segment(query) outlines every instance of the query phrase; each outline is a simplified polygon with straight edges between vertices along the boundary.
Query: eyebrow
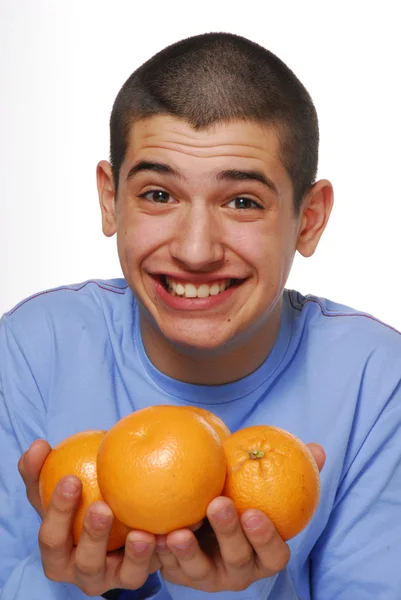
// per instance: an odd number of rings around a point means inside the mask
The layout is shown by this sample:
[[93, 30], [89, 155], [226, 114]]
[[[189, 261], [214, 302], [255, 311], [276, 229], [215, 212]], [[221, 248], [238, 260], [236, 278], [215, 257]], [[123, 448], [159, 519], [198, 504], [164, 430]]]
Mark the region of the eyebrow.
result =
[[164, 163], [156, 163], [145, 161], [139, 161], [129, 171], [127, 176], [127, 180], [134, 176], [138, 173], [144, 171], [150, 171], [163, 174], [169, 175], [179, 179], [183, 179], [180, 173], [168, 165]]
[[[261, 171], [257, 170], [233, 170], [225, 170], [217, 173], [216, 176], [217, 181], [256, 181], [262, 184], [279, 196], [278, 190], [274, 182]], [[139, 172], [148, 171], [154, 172], [171, 176], [178, 179], [183, 179], [181, 173], [165, 163], [157, 163], [146, 161], [138, 161], [130, 170], [127, 176], [127, 180], [133, 177]]]
[[222, 181], [256, 181], [260, 183], [267, 187], [272, 191], [278, 196], [278, 190], [276, 186], [271, 179], [266, 176], [262, 171], [256, 170], [225, 170], [218, 173], [217, 176], [217, 180]]

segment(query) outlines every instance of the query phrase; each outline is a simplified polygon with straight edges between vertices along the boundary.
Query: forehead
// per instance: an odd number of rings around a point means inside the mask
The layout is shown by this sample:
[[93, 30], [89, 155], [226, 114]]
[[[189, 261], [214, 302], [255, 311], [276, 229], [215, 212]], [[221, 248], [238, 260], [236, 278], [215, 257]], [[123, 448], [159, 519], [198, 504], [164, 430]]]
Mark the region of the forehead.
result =
[[129, 133], [127, 150], [123, 167], [129, 169], [137, 160], [162, 158], [165, 162], [172, 162], [177, 168], [181, 166], [190, 168], [195, 164], [197, 169], [213, 170], [216, 166], [226, 163], [232, 165], [262, 168], [268, 171], [269, 176], [274, 175], [275, 179], [289, 178], [281, 162], [279, 140], [275, 129], [262, 124], [246, 121], [238, 121], [217, 124], [207, 129], [196, 130], [184, 120], [166, 115], [157, 115], [136, 122], [132, 125]]

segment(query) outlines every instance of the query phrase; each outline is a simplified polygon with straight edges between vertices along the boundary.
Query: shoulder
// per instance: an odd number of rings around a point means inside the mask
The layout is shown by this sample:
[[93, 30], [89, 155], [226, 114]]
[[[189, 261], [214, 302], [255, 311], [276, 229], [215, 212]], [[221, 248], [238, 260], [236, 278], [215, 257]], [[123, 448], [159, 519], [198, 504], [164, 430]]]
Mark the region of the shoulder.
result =
[[97, 353], [101, 353], [110, 337], [110, 331], [132, 325], [135, 312], [132, 305], [135, 301], [125, 281], [121, 280], [90, 280], [77, 284], [62, 286], [37, 293], [22, 301], [0, 319], [0, 354], [2, 358], [0, 369], [4, 378], [31, 372], [43, 390], [48, 386], [50, 374], [60, 370], [60, 365], [74, 365], [73, 370], [78, 373], [80, 364], [84, 364], [83, 358], [92, 357]]
[[124, 279], [101, 280], [97, 279], [92, 279], [83, 282], [61, 286], [41, 291], [26, 298], [21, 301], [4, 315], [14, 320], [36, 312], [41, 312], [49, 310], [55, 310], [64, 305], [83, 305], [87, 304], [87, 300], [93, 300], [107, 294], [120, 295], [124, 295], [129, 288]]
[[294, 315], [294, 319], [298, 320], [311, 329], [315, 328], [317, 333], [331, 338], [332, 342], [340, 344], [345, 342], [353, 347], [358, 346], [362, 348], [376, 348], [380, 346], [401, 350], [401, 333], [395, 328], [370, 314], [319, 296], [311, 295], [303, 295], [293, 290], [288, 290], [288, 300]]
[[23, 300], [5, 314], [1, 320], [1, 336], [12, 336], [19, 344], [36, 349], [45, 346], [47, 341], [73, 336], [77, 329], [92, 328], [93, 332], [100, 329], [107, 316], [114, 313], [117, 305], [127, 301], [131, 303], [134, 301], [127, 284], [122, 278], [111, 280], [92, 280], [45, 290], [35, 294]]
[[10, 310], [4, 316], [10, 326], [24, 325], [41, 318], [61, 317], [65, 320], [76, 318], [81, 313], [99, 310], [103, 302], [118, 302], [118, 298], [126, 295], [128, 287], [124, 279], [102, 280], [94, 279], [81, 282], [44, 290], [25, 298]]
[[323, 386], [327, 393], [327, 385], [336, 391], [334, 398], [341, 395], [354, 398], [355, 402], [366, 401], [372, 411], [372, 415], [377, 415], [391, 397], [399, 405], [401, 373], [401, 335], [399, 331], [369, 314], [329, 300], [312, 295], [303, 296], [295, 292], [289, 292], [288, 297], [293, 323], [293, 335], [300, 364], [309, 366], [315, 377]]

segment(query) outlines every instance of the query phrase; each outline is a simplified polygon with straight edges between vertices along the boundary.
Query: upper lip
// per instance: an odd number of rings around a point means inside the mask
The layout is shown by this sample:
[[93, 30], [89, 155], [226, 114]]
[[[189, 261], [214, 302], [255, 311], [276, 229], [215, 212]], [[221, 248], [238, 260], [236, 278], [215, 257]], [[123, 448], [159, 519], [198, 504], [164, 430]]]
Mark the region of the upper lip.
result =
[[175, 281], [180, 282], [191, 283], [200, 285], [201, 284], [214, 284], [212, 283], [233, 279], [240, 280], [246, 278], [232, 275], [222, 274], [217, 274], [185, 273], [171, 273], [165, 272], [163, 273], [154, 273], [151, 275], [161, 277], [161, 276], [170, 278]]

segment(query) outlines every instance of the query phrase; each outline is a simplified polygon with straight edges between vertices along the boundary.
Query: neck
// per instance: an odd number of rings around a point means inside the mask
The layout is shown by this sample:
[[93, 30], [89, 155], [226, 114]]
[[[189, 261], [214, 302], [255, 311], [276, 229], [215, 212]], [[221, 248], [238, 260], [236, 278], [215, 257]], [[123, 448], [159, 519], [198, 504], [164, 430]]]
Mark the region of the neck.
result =
[[139, 319], [142, 338], [147, 356], [154, 366], [165, 375], [182, 382], [201, 385], [219, 385], [229, 383], [243, 378], [255, 371], [266, 359], [270, 353], [277, 338], [280, 328], [282, 304], [280, 300], [275, 307], [263, 327], [259, 327], [240, 343], [214, 351], [203, 351], [197, 348], [178, 346], [166, 338], [155, 325], [144, 318]]

